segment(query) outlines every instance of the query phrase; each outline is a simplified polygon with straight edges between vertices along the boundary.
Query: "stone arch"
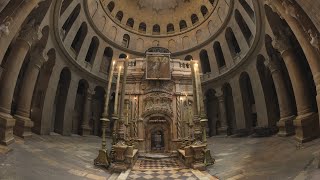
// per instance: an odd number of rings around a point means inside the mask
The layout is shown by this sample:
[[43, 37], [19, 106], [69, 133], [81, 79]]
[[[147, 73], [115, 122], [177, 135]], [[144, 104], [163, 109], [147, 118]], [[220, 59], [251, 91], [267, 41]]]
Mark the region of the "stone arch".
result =
[[231, 54], [234, 59], [241, 51], [241, 49], [237, 40], [234, 34], [232, 29], [229, 26], [226, 30], [225, 35], [226, 40]]
[[248, 45], [250, 45], [252, 43], [253, 39], [253, 35], [251, 31], [240, 12], [239, 11], [237, 8], [235, 11], [235, 19], [241, 31], [245, 38]]
[[258, 125], [257, 118], [255, 102], [255, 99], [252, 87], [251, 80], [247, 72], [242, 72], [239, 79], [241, 93], [242, 97], [244, 113], [245, 115], [245, 119], [246, 129], [250, 132], [252, 133], [254, 128]]
[[63, 40], [66, 37], [70, 30], [72, 26], [78, 17], [80, 13], [81, 7], [81, 6], [82, 5], [78, 4], [71, 13], [67, 19], [64, 23], [62, 27], [62, 31], [61, 33]]
[[227, 131], [227, 135], [231, 135], [236, 133], [237, 128], [236, 121], [236, 116], [235, 111], [234, 100], [232, 90], [232, 88], [229, 83], [227, 83], [222, 86], [222, 90], [224, 98], [227, 122], [227, 127], [228, 127]]
[[77, 32], [76, 36], [75, 36], [71, 45], [71, 47], [74, 51], [76, 55], [76, 57], [79, 53], [81, 49], [81, 48], [86, 36], [87, 36], [88, 28], [86, 23], [84, 22], [83, 22]]
[[89, 94], [88, 93], [89, 84], [88, 83], [85, 79], [81, 79], [80, 81], [79, 79], [78, 85], [77, 92], [75, 100], [74, 113], [72, 119], [72, 128], [71, 132], [74, 134], [78, 134], [81, 135], [82, 133], [82, 128], [83, 122], [85, 117], [84, 116], [86, 99]]
[[66, 121], [65, 116], [66, 102], [68, 94], [71, 78], [71, 71], [69, 70], [70, 69], [66, 67], [61, 71], [56, 93], [54, 105], [54, 114], [52, 130], [57, 133], [62, 134], [63, 134], [64, 126], [64, 122]]
[[220, 114], [219, 109], [219, 102], [217, 97], [216, 96], [216, 91], [213, 89], [208, 89], [205, 93], [206, 110], [207, 114], [209, 131], [209, 136], [214, 136], [218, 134], [218, 130], [220, 123], [221, 125], [219, 118]]
[[200, 54], [199, 57], [200, 55], [200, 60], [202, 72], [203, 74], [210, 73], [211, 71], [211, 69], [208, 55], [206, 50], [201, 50]]
[[91, 65], [93, 64], [96, 57], [97, 52], [99, 47], [99, 39], [95, 36], [94, 36], [91, 41], [88, 51], [86, 56], [85, 61], [91, 64]]

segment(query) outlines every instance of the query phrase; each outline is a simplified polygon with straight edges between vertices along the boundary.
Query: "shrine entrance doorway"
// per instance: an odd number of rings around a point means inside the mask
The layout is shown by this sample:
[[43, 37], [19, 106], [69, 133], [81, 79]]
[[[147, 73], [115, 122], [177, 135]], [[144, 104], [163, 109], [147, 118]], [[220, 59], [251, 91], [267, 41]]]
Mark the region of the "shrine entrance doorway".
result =
[[169, 152], [171, 148], [169, 146], [170, 132], [170, 124], [168, 120], [166, 118], [157, 116], [156, 117], [152, 117], [147, 121], [146, 126], [146, 152], [153, 153], [167, 153]]

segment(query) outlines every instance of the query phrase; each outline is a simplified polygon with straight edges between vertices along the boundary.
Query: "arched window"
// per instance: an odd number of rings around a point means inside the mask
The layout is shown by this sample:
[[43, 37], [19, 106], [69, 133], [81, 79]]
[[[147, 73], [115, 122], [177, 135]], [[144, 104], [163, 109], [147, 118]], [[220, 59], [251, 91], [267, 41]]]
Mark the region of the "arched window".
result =
[[123, 13], [124, 12], [120, 11], [118, 13], [117, 11], [116, 18], [116, 19], [120, 21], [121, 22], [123, 18]]
[[202, 72], [204, 74], [211, 72], [211, 66], [210, 68], [209, 58], [206, 50], [201, 50], [200, 55], [200, 60]]
[[215, 1], [214, 0], [209, 0], [209, 1], [213, 6]]
[[189, 61], [193, 59], [194, 58], [190, 55], [187, 55], [184, 60]]
[[236, 57], [241, 51], [240, 47], [234, 34], [231, 28], [229, 28], [231, 27], [227, 28], [226, 33], [225, 35], [226, 39], [230, 52], [232, 56], [232, 57]]
[[219, 42], [215, 42], [213, 46], [214, 51], [216, 60], [219, 68], [221, 68], [225, 66], [226, 64], [225, 65], [225, 60], [223, 52], [221, 46]]
[[243, 17], [237, 9], [235, 11], [235, 17], [236, 21], [240, 28], [240, 29], [244, 36], [248, 44], [250, 45], [251, 42], [253, 38], [252, 32], [251, 31], [244, 19]]
[[191, 17], [192, 24], [194, 24], [198, 22], [199, 20], [197, 15], [196, 14], [192, 14]]
[[86, 57], [85, 61], [91, 64], [93, 64], [95, 58], [99, 45], [99, 39], [97, 37], [93, 37], [90, 44]]
[[72, 0], [64, 0], [62, 3], [61, 9], [60, 12], [60, 16], [63, 14], [70, 4], [71, 4]]
[[121, 59], [123, 59], [127, 58], [127, 55], [122, 53], [122, 54], [119, 55], [120, 60]]
[[173, 33], [174, 31], [174, 25], [171, 23], [167, 25], [167, 33]]
[[160, 34], [160, 26], [157, 24], [153, 26], [153, 34]]
[[100, 71], [104, 73], [108, 73], [109, 71], [110, 65], [112, 61], [113, 56], [113, 52], [112, 48], [108, 47], [106, 48], [105, 48], [103, 56], [103, 59], [101, 63], [100, 70]]
[[200, 11], [201, 9], [201, 12], [204, 17], [208, 14], [208, 10], [206, 6], [202, 5]]
[[75, 52], [77, 56], [80, 51], [81, 49], [81, 47], [85, 38], [87, 34], [87, 24], [84, 22], [83, 22], [80, 27], [71, 45], [71, 47]]
[[181, 20], [179, 24], [180, 28], [180, 31], [182, 31], [186, 29], [187, 27], [186, 21], [185, 20]]
[[129, 46], [130, 40], [130, 36], [128, 34], [124, 34], [122, 44], [122, 46], [128, 48]]
[[78, 16], [80, 12], [81, 7], [79, 3], [72, 12], [68, 18], [65, 22], [62, 27], [62, 33], [63, 39], [65, 38], [71, 28]]
[[132, 28], [133, 28], [134, 24], [134, 20], [131, 18], [130, 17], [127, 21], [126, 25]]
[[140, 32], [144, 32], [145, 34], [146, 30], [146, 24], [143, 22], [139, 24], [139, 30]]
[[110, 4], [107, 5], [107, 7], [110, 13], [111, 12], [112, 12], [115, 6], [115, 3], [112, 1], [108, 3]]
[[247, 0], [239, 0], [240, 3], [244, 9], [250, 17], [254, 23], [255, 19], [254, 21], [255, 18], [255, 15], [253, 10], [250, 6], [246, 1]]

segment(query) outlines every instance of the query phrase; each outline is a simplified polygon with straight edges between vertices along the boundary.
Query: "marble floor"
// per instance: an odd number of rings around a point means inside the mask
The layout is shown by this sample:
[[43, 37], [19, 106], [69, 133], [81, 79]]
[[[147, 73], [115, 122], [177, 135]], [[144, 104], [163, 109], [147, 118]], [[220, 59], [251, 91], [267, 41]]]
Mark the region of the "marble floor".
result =
[[[147, 177], [154, 175], [160, 179], [168, 179], [168, 177], [179, 179], [202, 179], [200, 172], [186, 169], [182, 170], [177, 170], [173, 175], [169, 175], [168, 172], [156, 172], [157, 174], [151, 170], [145, 171], [136, 170], [124, 172], [121, 174], [112, 174], [107, 170], [93, 166], [93, 160], [96, 156], [99, 148], [101, 139], [93, 136], [86, 137], [76, 136], [69, 136], [69, 137], [57, 135], [43, 136], [34, 135], [31, 139], [24, 140], [17, 138], [16, 142], [8, 147], [0, 146], [0, 180], [44, 180], [62, 180], [85, 179], [90, 180], [115, 179], [132, 179], [143, 174]], [[215, 165], [208, 167], [208, 173], [221, 179], [237, 180], [235, 179], [264, 180], [278, 180], [288, 179], [299, 180], [320, 179], [320, 169], [318, 169], [320, 148], [320, 138], [302, 145], [296, 143], [293, 138], [282, 138], [278, 137], [262, 138], [237, 138], [215, 137], [208, 139], [208, 145], [216, 161]]]

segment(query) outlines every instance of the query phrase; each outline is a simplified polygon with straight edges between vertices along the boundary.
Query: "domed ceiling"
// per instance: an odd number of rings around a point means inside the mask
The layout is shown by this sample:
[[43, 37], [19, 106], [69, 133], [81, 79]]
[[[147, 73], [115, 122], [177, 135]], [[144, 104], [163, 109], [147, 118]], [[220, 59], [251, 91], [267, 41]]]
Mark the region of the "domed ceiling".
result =
[[138, 6], [142, 8], [151, 9], [157, 12], [159, 12], [161, 10], [173, 9], [173, 10], [183, 3], [188, 2], [190, 2], [190, 0], [137, 0]]

